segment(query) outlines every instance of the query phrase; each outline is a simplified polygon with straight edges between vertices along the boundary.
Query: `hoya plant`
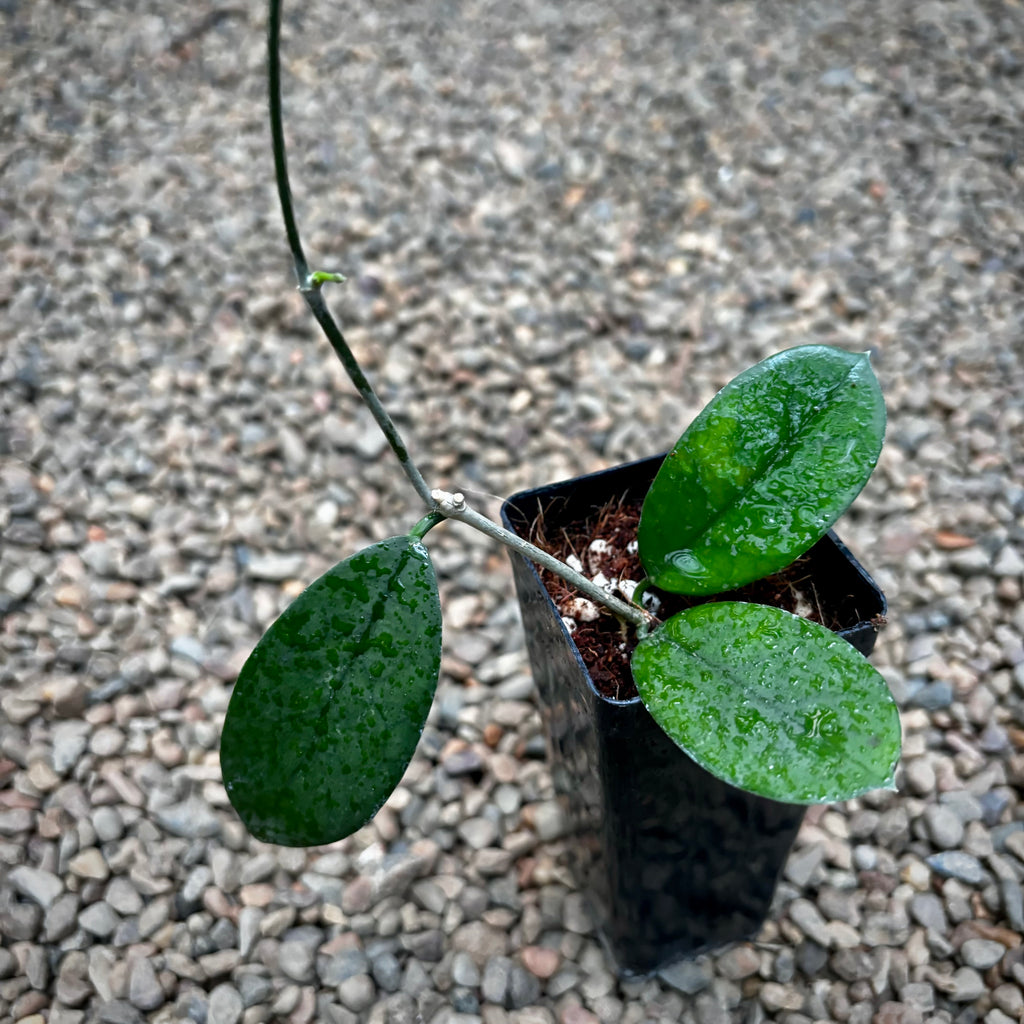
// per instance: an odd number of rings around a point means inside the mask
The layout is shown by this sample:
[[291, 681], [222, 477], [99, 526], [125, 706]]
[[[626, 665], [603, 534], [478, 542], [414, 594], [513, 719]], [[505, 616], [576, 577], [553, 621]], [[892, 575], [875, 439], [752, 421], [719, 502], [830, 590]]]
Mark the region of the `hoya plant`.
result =
[[238, 676], [227, 712], [221, 743], [221, 770], [230, 800], [251, 833], [264, 841], [300, 846], [325, 844], [349, 835], [369, 821], [399, 783], [424, 728], [439, 677], [442, 630], [437, 582], [425, 538], [431, 529], [450, 518], [481, 531], [540, 564], [616, 615], [640, 638], [630, 664], [641, 699], [664, 732], [697, 763], [732, 785], [775, 800], [806, 804], [848, 799], [875, 788], [891, 786], [900, 748], [899, 714], [884, 679], [847, 642], [823, 626], [774, 607], [727, 600], [697, 604], [661, 622], [638, 602], [648, 587], [701, 598], [723, 593], [785, 568], [823, 536], [861, 490], [877, 463], [883, 440], [886, 409], [867, 356], [825, 346], [802, 346], [779, 353], [740, 374], [695, 418], [666, 458], [643, 504], [638, 534], [639, 556], [647, 576], [630, 601], [623, 601], [575, 570], [470, 508], [461, 494], [429, 489], [326, 305], [321, 288], [342, 275], [311, 271], [303, 250], [290, 197], [280, 92], [280, 0], [271, 0], [269, 24], [270, 118], [279, 198], [301, 292], [423, 503], [425, 515], [406, 534], [377, 543], [341, 561], [315, 581], [289, 606], [260, 640]]

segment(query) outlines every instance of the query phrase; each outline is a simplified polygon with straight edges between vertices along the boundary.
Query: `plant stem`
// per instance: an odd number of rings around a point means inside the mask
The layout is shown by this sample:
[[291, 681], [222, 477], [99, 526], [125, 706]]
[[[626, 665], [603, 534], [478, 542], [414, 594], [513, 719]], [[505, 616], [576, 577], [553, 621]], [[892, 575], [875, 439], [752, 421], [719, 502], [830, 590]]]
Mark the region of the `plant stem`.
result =
[[527, 557], [557, 575], [589, 597], [610, 609], [619, 618], [633, 623], [643, 636], [656, 622], [655, 618], [638, 605], [619, 599], [543, 550], [513, 534], [467, 506], [463, 495], [430, 490], [411, 457], [395, 425], [363, 372], [324, 300], [321, 287], [325, 282], [343, 280], [342, 275], [326, 272], [311, 272], [303, 250], [292, 201], [285, 143], [281, 92], [280, 43], [282, 0], [269, 0], [268, 29], [268, 73], [269, 107], [276, 184], [288, 242], [301, 292], [307, 305], [329, 341], [361, 398], [369, 409], [414, 488], [429, 510], [429, 514], [413, 528], [412, 535], [421, 538], [441, 516], [461, 521]]
[[320, 273], [311, 274], [302, 246], [293, 208], [285, 147], [280, 78], [280, 36], [282, 0], [270, 0], [268, 20], [268, 80], [271, 129], [276, 183], [289, 246], [292, 254], [300, 291], [342, 364], [354, 386], [375, 419], [410, 482], [426, 506], [433, 508], [430, 490], [410, 455], [395, 425], [363, 372], [326, 304], [320, 289], [323, 282], [337, 276]]
[[530, 559], [558, 576], [593, 600], [605, 606], [618, 617], [632, 623], [644, 633], [656, 624], [655, 617], [638, 605], [623, 601], [550, 554], [512, 533], [468, 506], [462, 494], [433, 490], [432, 495], [438, 511], [448, 518], [465, 523]]

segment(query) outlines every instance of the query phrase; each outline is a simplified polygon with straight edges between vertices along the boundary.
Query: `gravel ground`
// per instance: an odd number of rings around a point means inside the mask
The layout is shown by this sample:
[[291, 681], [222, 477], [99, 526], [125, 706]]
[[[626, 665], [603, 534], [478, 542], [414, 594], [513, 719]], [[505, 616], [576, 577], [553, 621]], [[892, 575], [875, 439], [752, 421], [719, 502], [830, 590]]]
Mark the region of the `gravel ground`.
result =
[[456, 525], [431, 534], [447, 610], [445, 670], [430, 725], [404, 783], [370, 826], [330, 850], [281, 850], [249, 840], [227, 803], [217, 764], [218, 732], [235, 673], [263, 629], [308, 580], [338, 558], [419, 518], [414, 499], [292, 290], [265, 132], [261, 5], [0, 1], [0, 309], [0, 1021], [127, 1024], [135, 1021], [522, 1024], [835, 1020], [852, 1024], [1022, 1020], [1024, 976], [1024, 446], [1024, 163], [1024, 9], [1017, 2], [738, 2], [653, 5], [435, 0], [419, 4], [290, 4], [286, 16], [286, 92], [299, 213], [315, 263], [351, 276], [330, 298], [434, 486], [459, 485], [493, 513], [495, 496], [664, 449], [719, 385], [756, 359], [805, 340], [871, 350], [892, 416], [881, 467], [841, 529], [887, 590], [893, 614], [875, 657], [903, 705], [907, 744], [898, 790], [810, 813], [760, 937], [640, 982], [618, 983], [563, 866], [563, 841], [504, 553]]

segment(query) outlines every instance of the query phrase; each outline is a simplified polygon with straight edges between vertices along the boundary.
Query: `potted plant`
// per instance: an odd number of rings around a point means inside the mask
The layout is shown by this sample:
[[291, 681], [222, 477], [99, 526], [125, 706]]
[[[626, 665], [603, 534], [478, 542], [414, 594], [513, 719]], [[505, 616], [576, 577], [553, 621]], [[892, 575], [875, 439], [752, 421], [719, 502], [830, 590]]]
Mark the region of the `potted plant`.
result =
[[[271, 0], [269, 24], [270, 108], [276, 182], [300, 290], [424, 504], [425, 516], [405, 534], [373, 545], [341, 561], [309, 586], [266, 632], [239, 674], [224, 722], [220, 760], [228, 795], [249, 830], [260, 839], [291, 845], [321, 845], [349, 835], [368, 821], [396, 787], [416, 748], [437, 684], [441, 651], [441, 608], [425, 536], [448, 518], [487, 533], [567, 584], [591, 608], [607, 609], [621, 637], [640, 696], [627, 702], [648, 726], [647, 738], [626, 739], [636, 766], [666, 757], [666, 778], [693, 767], [694, 814], [708, 826], [731, 806], [745, 828], [768, 833], [774, 859], [752, 872], [770, 886], [808, 803], [843, 799], [891, 783], [899, 751], [899, 716], [883, 679], [845, 639], [794, 612], [737, 598], [736, 590], [783, 569], [817, 544], [869, 478], [881, 447], [885, 416], [881, 393], [866, 357], [823, 346], [804, 346], [778, 354], [740, 375], [701, 413], [661, 464], [643, 500], [635, 550], [642, 572], [614, 581], [589, 576], [535, 544], [514, 521], [522, 502], [506, 506], [506, 519], [515, 529], [492, 522], [468, 506], [462, 495], [429, 489], [323, 300], [323, 285], [342, 276], [311, 270], [303, 251], [290, 197], [280, 95], [280, 0]], [[624, 966], [648, 970], [664, 957], [751, 931], [766, 905], [763, 896], [735, 910], [731, 928], [715, 923], [703, 938], [674, 939]], [[609, 781], [605, 757], [598, 776], [584, 772], [580, 788], [607, 785], [633, 792], [632, 802], [653, 812], [654, 802], [626, 772]], [[556, 730], [578, 731], [588, 708], [567, 692], [564, 719], [551, 718]], [[557, 614], [538, 633], [540, 645], [552, 634], [568, 652], [566, 626]], [[642, 827], [671, 841], [679, 819], [656, 822], [648, 815]], [[658, 885], [671, 858], [662, 857], [647, 882]], [[709, 901], [702, 912], [721, 919], [722, 907]], [[605, 832], [627, 823], [605, 818]], [[650, 610], [652, 596], [664, 602], [661, 612]], [[826, 539], [824, 551], [843, 552]]]
[[[575, 876], [585, 888], [608, 948], [623, 974], [648, 973], [674, 958], [754, 935], [769, 912], [775, 886], [804, 815], [805, 806], [771, 799], [740, 789], [705, 770], [668, 738], [641, 702], [628, 667], [633, 642], [620, 636], [613, 616], [597, 614], [550, 574], [515, 555], [513, 565], [530, 658], [549, 739], [555, 788], [571, 823], [570, 853]], [[659, 456], [512, 496], [502, 506], [503, 523], [523, 536], [563, 537], [563, 546], [581, 552], [576, 561], [623, 586], [623, 576], [636, 575], [637, 560], [631, 549], [641, 502], [664, 460]], [[884, 595], [831, 531], [791, 566], [732, 595], [756, 602], [778, 602], [824, 621], [863, 656], [870, 653], [886, 609]]]

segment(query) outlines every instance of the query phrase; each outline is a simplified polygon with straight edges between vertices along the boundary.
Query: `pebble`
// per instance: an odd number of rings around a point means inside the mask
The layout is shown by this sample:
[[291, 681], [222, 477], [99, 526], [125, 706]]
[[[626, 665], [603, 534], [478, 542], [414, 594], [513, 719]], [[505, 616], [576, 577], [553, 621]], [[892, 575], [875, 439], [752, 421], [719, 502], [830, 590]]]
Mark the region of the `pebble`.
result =
[[459, 835], [472, 849], [477, 850], [493, 845], [498, 840], [498, 829], [494, 822], [484, 818], [470, 818], [460, 823], [457, 829]]
[[765, 1009], [771, 1013], [776, 1013], [780, 1011], [798, 1011], [802, 1009], [804, 1004], [804, 996], [798, 991], [788, 985], [781, 984], [774, 982], [766, 982], [761, 988], [759, 995], [760, 1000]]
[[961, 947], [960, 954], [965, 964], [969, 967], [981, 970], [986, 970], [998, 963], [1006, 952], [1006, 947], [998, 942], [978, 938], [965, 941]]
[[499, 1005], [504, 1005], [510, 982], [513, 964], [509, 958], [504, 956], [496, 956], [488, 959], [483, 970], [480, 989], [482, 997], [485, 1001]]
[[[966, 966], [957, 969], [950, 978], [944, 979], [940, 987], [954, 1002], [965, 1003], [972, 1002], [983, 994], [986, 988], [983, 978], [975, 969]], [[936, 985], [940, 984], [936, 979]]]
[[20, 865], [9, 872], [8, 880], [17, 892], [44, 908], [48, 908], [64, 890], [64, 885], [60, 878], [51, 872], [26, 865]]
[[174, 835], [189, 838], [198, 838], [211, 837], [219, 834], [221, 828], [219, 818], [206, 802], [196, 797], [192, 797], [181, 803], [161, 808], [155, 811], [153, 817], [158, 824]]
[[658, 971], [658, 977], [668, 985], [688, 996], [695, 995], [708, 987], [711, 983], [711, 974], [705, 961], [684, 961]]
[[455, 951], [468, 953], [480, 968], [491, 958], [505, 955], [508, 947], [508, 938], [506, 933], [481, 921], [471, 921], [458, 927], [451, 936], [451, 945]]
[[539, 999], [541, 992], [540, 983], [535, 975], [518, 965], [513, 965], [508, 982], [508, 1001], [510, 1009], [517, 1010], [532, 1005]]
[[207, 1006], [207, 1019], [206, 1024], [236, 1024], [241, 1019], [244, 1007], [243, 1000], [237, 989], [226, 983], [218, 985], [211, 991]]
[[367, 974], [360, 974], [347, 978], [338, 985], [338, 996], [341, 1004], [351, 1011], [358, 1013], [370, 1007], [376, 999], [376, 987], [372, 978]]
[[315, 955], [314, 949], [307, 943], [298, 940], [282, 942], [278, 954], [278, 965], [281, 971], [288, 977], [299, 983], [308, 983], [313, 980]]
[[916, 893], [910, 898], [909, 909], [912, 917], [920, 924], [941, 934], [948, 934], [949, 926], [941, 898], [935, 894], [930, 893]]
[[381, 990], [390, 993], [398, 991], [400, 987], [402, 970], [400, 961], [394, 954], [385, 952], [373, 958], [371, 973], [374, 981]]
[[923, 818], [929, 837], [934, 844], [942, 849], [954, 849], [960, 844], [964, 836], [964, 823], [950, 807], [934, 804], [925, 807]]
[[955, 878], [970, 885], [980, 885], [985, 879], [986, 873], [980, 861], [974, 856], [958, 851], [953, 851], [931, 856], [926, 859], [928, 866], [941, 876]]
[[132, 1005], [138, 1009], [147, 1012], [157, 1010], [165, 1001], [165, 995], [152, 963], [148, 958], [138, 957], [130, 961], [128, 989], [128, 998]]
[[562, 958], [558, 951], [540, 946], [524, 946], [520, 952], [523, 965], [535, 976], [542, 979], [548, 979], [557, 971], [561, 963]]
[[811, 901], [804, 899], [797, 899], [790, 904], [789, 915], [793, 921], [809, 939], [826, 948], [831, 944], [829, 931], [825, 921], [817, 907]]
[[69, 860], [68, 868], [71, 873], [81, 878], [101, 881], [107, 879], [111, 872], [100, 851], [94, 847], [88, 847]]

